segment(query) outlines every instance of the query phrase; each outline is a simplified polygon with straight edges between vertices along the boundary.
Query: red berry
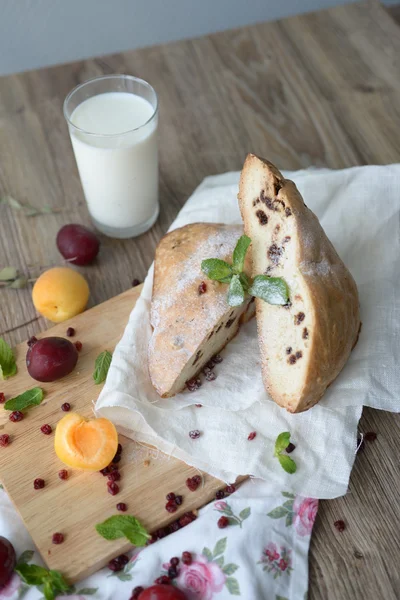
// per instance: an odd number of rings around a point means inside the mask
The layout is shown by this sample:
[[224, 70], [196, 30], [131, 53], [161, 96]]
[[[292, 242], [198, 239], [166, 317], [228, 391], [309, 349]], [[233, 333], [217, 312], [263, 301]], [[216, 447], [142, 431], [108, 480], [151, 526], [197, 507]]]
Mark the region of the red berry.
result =
[[175, 499], [175, 503], [179, 506], [182, 504], [183, 500], [183, 499], [182, 495], [177, 495]]
[[114, 482], [119, 481], [121, 478], [120, 472], [118, 471], [112, 471], [112, 472], [108, 474], [108, 480]]
[[228, 485], [225, 489], [225, 491], [227, 494], [231, 494], [235, 492], [236, 490], [235, 486], [232, 484]]
[[119, 469], [118, 465], [112, 464], [111, 463], [108, 467], [109, 472], [118, 471]]
[[186, 480], [186, 485], [190, 491], [196, 491], [200, 484], [201, 484], [202, 478], [198, 475], [196, 475]]
[[45, 485], [45, 481], [43, 479], [39, 478], [38, 478], [34, 480], [34, 490], [43, 489]]
[[169, 500], [165, 506], [166, 510], [170, 513], [172, 513], [176, 512], [177, 508], [177, 506], [175, 500]]
[[125, 512], [127, 511], [127, 507], [126, 503], [118, 503], [116, 506], [116, 508], [118, 511]]
[[225, 496], [225, 492], [222, 490], [218, 490], [216, 493], [216, 499], [219, 500], [224, 498]]
[[188, 565], [192, 564], [192, 560], [193, 560], [191, 552], [185, 551], [182, 554], [182, 560], [183, 564]]
[[108, 467], [106, 467], [104, 468], [99, 471], [103, 476], [107, 476], [110, 472], [110, 468]]
[[73, 337], [75, 334], [75, 329], [71, 327], [68, 327], [66, 333], [67, 337]]
[[166, 499], [169, 501], [171, 500], [175, 500], [175, 496], [176, 497], [174, 492], [171, 492], [166, 495]]
[[166, 585], [170, 584], [170, 579], [168, 576], [164, 575], [161, 576], [155, 580], [155, 583], [158, 584], [162, 584]]
[[170, 565], [176, 567], [178, 565], [180, 561], [178, 557], [174, 557], [170, 559]]
[[199, 408], [203, 406], [202, 404], [194, 404], [196, 405], [194, 406]]
[[83, 346], [81, 342], [80, 341], [76, 341], [78, 342], [75, 342], [75, 346], [77, 351], [79, 352], [81, 351]]
[[141, 586], [136, 586], [133, 590], [131, 596], [129, 600], [138, 600], [139, 596], [144, 590], [145, 589]]
[[223, 358], [218, 354], [216, 355], [212, 358], [212, 360], [215, 364], [219, 364], [219, 363], [223, 362]]
[[18, 422], [22, 420], [23, 418], [23, 413], [20, 411], [13, 411], [10, 415], [9, 417], [10, 421], [14, 422]]
[[198, 294], [200, 295], [204, 294], [207, 290], [207, 286], [205, 282], [203, 281], [199, 284], [198, 289]]
[[197, 517], [191, 512], [187, 512], [180, 518], [178, 522], [181, 527], [185, 527], [186, 526], [195, 520], [196, 520]]
[[186, 384], [187, 389], [191, 392], [198, 390], [201, 386], [201, 382], [200, 378], [196, 377], [198, 378], [194, 378], [187, 381]]
[[43, 434], [48, 435], [50, 435], [52, 432], [52, 428], [49, 424], [45, 424], [41, 426], [41, 430]]
[[366, 433], [365, 432], [364, 439], [368, 442], [373, 442], [376, 440], [377, 436], [377, 435], [375, 432], [371, 431]]
[[[12, 575], [16, 564], [16, 556], [14, 548], [7, 538], [0, 536], [0, 589], [8, 582]], [[3, 597], [7, 597], [4, 595], [8, 592], [4, 589], [4, 593]]]
[[70, 404], [66, 402], [61, 405], [61, 409], [65, 412], [66, 412], [70, 411], [71, 407], [71, 405]]
[[136, 278], [132, 280], [132, 287], [136, 287], [136, 286], [140, 285], [141, 281], [138, 279]]
[[189, 437], [192, 439], [198, 439], [200, 437], [201, 433], [199, 430], [193, 430], [189, 432]]
[[286, 449], [286, 452], [289, 453], [293, 452], [294, 451], [296, 447], [293, 443], [289, 443], [289, 444]]
[[346, 526], [344, 521], [342, 520], [338, 520], [334, 522], [335, 529], [336, 528], [339, 532], [343, 532], [345, 530]]
[[107, 566], [111, 571], [116, 572], [123, 570], [124, 566], [118, 559], [119, 558], [114, 558], [109, 562]]
[[121, 454], [123, 450], [123, 448], [121, 444], [119, 443], [118, 442], [117, 450], [116, 454]]
[[250, 441], [254, 439], [256, 437], [257, 433], [254, 431], [252, 432], [248, 435], [248, 440]]
[[207, 381], [214, 381], [217, 377], [217, 375], [212, 370], [208, 370], [205, 374], [205, 377]]
[[229, 524], [229, 519], [225, 516], [221, 516], [218, 521], [217, 523], [218, 527], [222, 529], [227, 527]]
[[30, 347], [32, 346], [38, 341], [36, 337], [35, 336], [31, 336], [31, 338], [27, 341], [27, 345]]
[[61, 480], [67, 480], [69, 475], [67, 470], [63, 469], [58, 472], [58, 475]]
[[121, 455], [120, 454], [116, 454], [113, 459], [112, 461], [114, 464], [119, 463], [121, 459]]
[[0, 436], [0, 445], [1, 447], [5, 447], [9, 445], [10, 441], [10, 436], [7, 434], [3, 434], [1, 435]]
[[119, 487], [116, 483], [112, 481], [108, 481], [107, 484], [108, 491], [111, 495], [115, 495], [119, 493]]
[[128, 556], [123, 554], [123, 555], [118, 556], [117, 559], [124, 567], [129, 562], [129, 558]]
[[168, 570], [168, 576], [172, 579], [176, 578], [178, 576], [178, 572], [175, 566], [170, 566]]
[[61, 533], [54, 533], [52, 537], [52, 540], [53, 544], [60, 544], [64, 542], [64, 535]]
[[0, 404], [3, 404], [5, 401], [5, 394], [2, 392], [0, 392]]

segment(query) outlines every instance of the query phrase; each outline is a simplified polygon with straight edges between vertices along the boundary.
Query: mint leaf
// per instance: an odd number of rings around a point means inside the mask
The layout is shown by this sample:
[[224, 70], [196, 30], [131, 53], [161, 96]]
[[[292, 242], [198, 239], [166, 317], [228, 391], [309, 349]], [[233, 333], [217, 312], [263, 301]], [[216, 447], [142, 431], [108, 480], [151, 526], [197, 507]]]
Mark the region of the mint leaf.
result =
[[246, 274], [243, 271], [239, 276], [240, 281], [245, 292], [247, 294], [250, 286], [250, 281]]
[[201, 266], [201, 270], [207, 275], [209, 279], [214, 280], [225, 283], [229, 282], [232, 276], [233, 271], [231, 265], [221, 259], [211, 258], [202, 261]]
[[20, 556], [18, 560], [18, 564], [23, 564], [27, 563], [33, 558], [34, 552], [35, 551], [29, 550], [25, 550]]
[[251, 295], [261, 299], [272, 305], [283, 305], [287, 303], [289, 298], [289, 291], [286, 282], [281, 278], [275, 278], [264, 275], [257, 275], [254, 279], [249, 291]]
[[100, 384], [105, 381], [112, 359], [112, 354], [106, 350], [99, 354], [95, 361], [95, 369], [93, 374], [93, 378], [96, 384]]
[[149, 538], [151, 537], [143, 526], [135, 517], [128, 515], [114, 515], [103, 522], [95, 526], [96, 530], [101, 536], [107, 540], [116, 540], [125, 537], [135, 546], [144, 546]]
[[239, 239], [234, 249], [232, 258], [233, 260], [233, 270], [239, 275], [243, 270], [245, 259], [246, 254], [249, 247], [251, 243], [251, 239], [246, 235], [242, 235]]
[[48, 580], [44, 582], [43, 592], [45, 600], [55, 600], [55, 593], [49, 580]]
[[274, 456], [277, 456], [286, 449], [290, 442], [290, 436], [291, 436], [290, 432], [281, 432], [277, 437], [275, 444]]
[[9, 400], [4, 404], [4, 409], [12, 411], [21, 411], [27, 409], [32, 406], [40, 405], [44, 397], [44, 391], [40, 388], [36, 387], [21, 394], [16, 397]]
[[243, 302], [245, 297], [245, 293], [242, 285], [240, 281], [239, 275], [234, 274], [231, 279], [228, 291], [227, 300], [228, 304], [233, 307], [240, 306]]
[[283, 469], [290, 474], [292, 474], [296, 472], [297, 468], [296, 464], [293, 459], [292, 460], [289, 456], [282, 454], [278, 455], [278, 459]]
[[12, 376], [16, 374], [17, 370], [16, 364], [13, 352], [11, 348], [5, 341], [3, 338], [0, 338], [0, 380], [5, 379]]
[[4, 282], [13, 280], [17, 278], [17, 269], [13, 267], [6, 267], [0, 270], [0, 281]]
[[19, 564], [15, 567], [15, 571], [20, 575], [24, 582], [30, 585], [35, 585], [35, 586], [43, 584], [48, 576], [48, 571], [44, 568], [36, 565], [24, 564]]
[[61, 592], [67, 591], [69, 590], [69, 586], [66, 582], [61, 572], [60, 572], [56, 570], [49, 570], [48, 574], [49, 580], [54, 591]]

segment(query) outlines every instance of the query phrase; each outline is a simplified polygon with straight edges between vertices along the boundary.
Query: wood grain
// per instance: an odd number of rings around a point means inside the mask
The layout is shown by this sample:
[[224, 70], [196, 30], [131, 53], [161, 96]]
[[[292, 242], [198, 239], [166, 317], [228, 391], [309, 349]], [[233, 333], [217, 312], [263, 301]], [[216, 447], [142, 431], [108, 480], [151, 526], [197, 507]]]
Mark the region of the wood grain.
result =
[[[43, 266], [61, 262], [53, 241], [60, 225], [73, 221], [90, 224], [61, 110], [64, 96], [75, 84], [102, 73], [127, 72], [146, 78], [155, 86], [160, 98], [160, 219], [152, 230], [136, 240], [119, 241], [102, 238], [102, 250], [96, 265], [82, 269], [91, 286], [91, 304], [96, 304], [128, 288], [133, 277], [143, 278], [152, 260], [156, 244], [196, 185], [207, 175], [240, 168], [248, 150], [266, 156], [282, 169], [296, 169], [312, 165], [339, 168], [362, 164], [399, 162], [400, 158], [400, 67], [400, 29], [377, 1], [366, 1], [276, 22], [262, 24], [200, 38], [3, 78], [0, 82], [0, 194], [8, 193], [38, 206], [47, 203], [65, 209], [63, 214], [27, 219], [0, 205], [0, 258], [2, 266], [14, 264], [35, 277]], [[310, 599], [338, 600], [400, 597], [398, 567], [400, 528], [399, 522], [398, 467], [399, 416], [365, 409], [360, 426], [362, 430], [375, 429], [380, 437], [357, 459], [347, 497], [322, 503], [310, 552]], [[30, 290], [1, 290], [0, 330], [11, 343], [19, 342], [44, 327], [31, 305]], [[344, 517], [349, 526], [340, 536], [333, 527], [333, 520]]]
[[[204, 485], [192, 494], [185, 485], [185, 479], [199, 473], [195, 469], [152, 448], [120, 436], [123, 452], [120, 464], [121, 479], [119, 495], [113, 496], [107, 493], [106, 479], [99, 473], [90, 473], [69, 469], [70, 477], [65, 481], [59, 480], [58, 473], [64, 466], [53, 451], [55, 425], [64, 415], [60, 407], [63, 402], [69, 401], [73, 410], [88, 417], [93, 417], [93, 404], [102, 388], [94, 384], [92, 376], [96, 356], [105, 349], [112, 351], [122, 334], [126, 323], [141, 288], [137, 287], [89, 310], [68, 322], [53, 327], [45, 334], [65, 336], [66, 327], [73, 326], [76, 330], [76, 339], [83, 340], [83, 346], [76, 369], [68, 377], [53, 383], [39, 384], [30, 378], [25, 367], [26, 343], [17, 346], [16, 354], [19, 371], [18, 376], [3, 383], [2, 388], [8, 398], [38, 385], [45, 389], [45, 398], [40, 407], [28, 410], [22, 422], [14, 423], [9, 422], [9, 411], [0, 409], [0, 430], [11, 435], [11, 445], [0, 453], [0, 475], [2, 483], [12, 499], [48, 567], [62, 571], [71, 583], [83, 579], [106, 564], [110, 559], [130, 549], [131, 545], [125, 539], [109, 542], [100, 537], [94, 526], [116, 513], [116, 502], [127, 502], [129, 512], [138, 518], [149, 531], [154, 531], [177, 519], [185, 512], [197, 509], [210, 501], [224, 484], [210, 476], [204, 474]], [[171, 514], [165, 510], [165, 495], [172, 491], [183, 495], [184, 501], [175, 513]], [[55, 531], [65, 534], [65, 542], [58, 546], [52, 544], [52, 535]], [[36, 477], [44, 478], [46, 485], [42, 490], [34, 490], [33, 481]], [[39, 430], [45, 422], [53, 426], [53, 434], [46, 436]]]

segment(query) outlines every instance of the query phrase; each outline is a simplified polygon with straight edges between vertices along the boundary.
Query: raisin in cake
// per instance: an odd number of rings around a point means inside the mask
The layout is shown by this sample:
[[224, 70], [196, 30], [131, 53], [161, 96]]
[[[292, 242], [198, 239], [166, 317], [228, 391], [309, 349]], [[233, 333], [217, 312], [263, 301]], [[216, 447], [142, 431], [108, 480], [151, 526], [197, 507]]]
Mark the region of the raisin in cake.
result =
[[[201, 223], [195, 223], [175, 230], [167, 234], [160, 242], [156, 251], [154, 267], [154, 279], [150, 318], [153, 331], [149, 346], [148, 357], [150, 377], [158, 394], [163, 397], [173, 396], [184, 389], [187, 381], [195, 377], [209, 360], [216, 354], [236, 335], [241, 323], [254, 315], [254, 304], [248, 296], [240, 307], [230, 307], [227, 302], [228, 285], [210, 280], [201, 272], [201, 261], [208, 258], [218, 258], [231, 262], [234, 248], [238, 239], [243, 233], [243, 226]], [[246, 258], [245, 270], [249, 275], [251, 271], [251, 258]]]
[[256, 313], [264, 383], [267, 390], [276, 403], [291, 412], [300, 412], [308, 409], [319, 401], [326, 389], [342, 370], [357, 340], [360, 327], [359, 302], [356, 284], [326, 235], [315, 215], [308, 209], [294, 183], [283, 178], [282, 174], [269, 162], [250, 153], [246, 159], [241, 175], [238, 198], [246, 233], [252, 240], [253, 276], [262, 273], [275, 277], [283, 277], [289, 286], [290, 299], [286, 306], [272, 306], [260, 299], [256, 299]]

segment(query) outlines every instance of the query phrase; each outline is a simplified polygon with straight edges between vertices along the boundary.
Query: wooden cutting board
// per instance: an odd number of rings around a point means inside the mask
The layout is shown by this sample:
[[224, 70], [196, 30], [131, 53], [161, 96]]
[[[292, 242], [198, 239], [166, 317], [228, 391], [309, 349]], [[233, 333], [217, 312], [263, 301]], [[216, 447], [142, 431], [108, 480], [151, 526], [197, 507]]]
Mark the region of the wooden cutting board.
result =
[[[116, 502], [127, 502], [129, 514], [136, 516], [150, 532], [166, 525], [188, 511], [197, 509], [210, 501], [224, 483], [204, 474], [204, 486], [191, 493], [185, 484], [187, 478], [198, 473], [195, 469], [154, 449], [120, 436], [123, 452], [120, 464], [121, 477], [119, 495], [111, 496], [107, 491], [106, 478], [99, 473], [89, 473], [68, 469], [71, 477], [66, 481], [59, 480], [58, 471], [65, 467], [56, 456], [53, 448], [55, 425], [66, 414], [60, 410], [63, 402], [70, 402], [72, 410], [87, 416], [93, 416], [93, 405], [102, 387], [94, 384], [92, 376], [96, 356], [105, 349], [112, 351], [122, 335], [130, 313], [140, 292], [140, 285], [66, 322], [55, 326], [37, 337], [52, 335], [65, 337], [67, 326], [75, 327], [76, 335], [71, 341], [81, 341], [83, 345], [76, 368], [72, 374], [56, 382], [39, 384], [29, 376], [25, 365], [26, 343], [20, 344], [15, 350], [18, 367], [18, 374], [0, 385], [7, 399], [38, 385], [45, 389], [45, 398], [40, 406], [30, 409], [20, 423], [9, 422], [9, 412], [0, 407], [0, 429], [11, 436], [12, 442], [7, 448], [0, 448], [0, 478], [24, 522], [48, 568], [60, 570], [71, 584], [102, 568], [112, 558], [130, 549], [130, 543], [123, 540], [106, 541], [95, 532], [96, 524], [117, 513]], [[165, 509], [165, 495], [172, 491], [183, 495], [184, 500], [177, 512], [171, 515]], [[62, 545], [52, 545], [52, 535], [56, 531], [66, 535]], [[43, 478], [46, 484], [43, 490], [34, 490], [33, 481], [37, 477]], [[46, 437], [39, 428], [46, 422], [53, 427], [53, 433]]]

